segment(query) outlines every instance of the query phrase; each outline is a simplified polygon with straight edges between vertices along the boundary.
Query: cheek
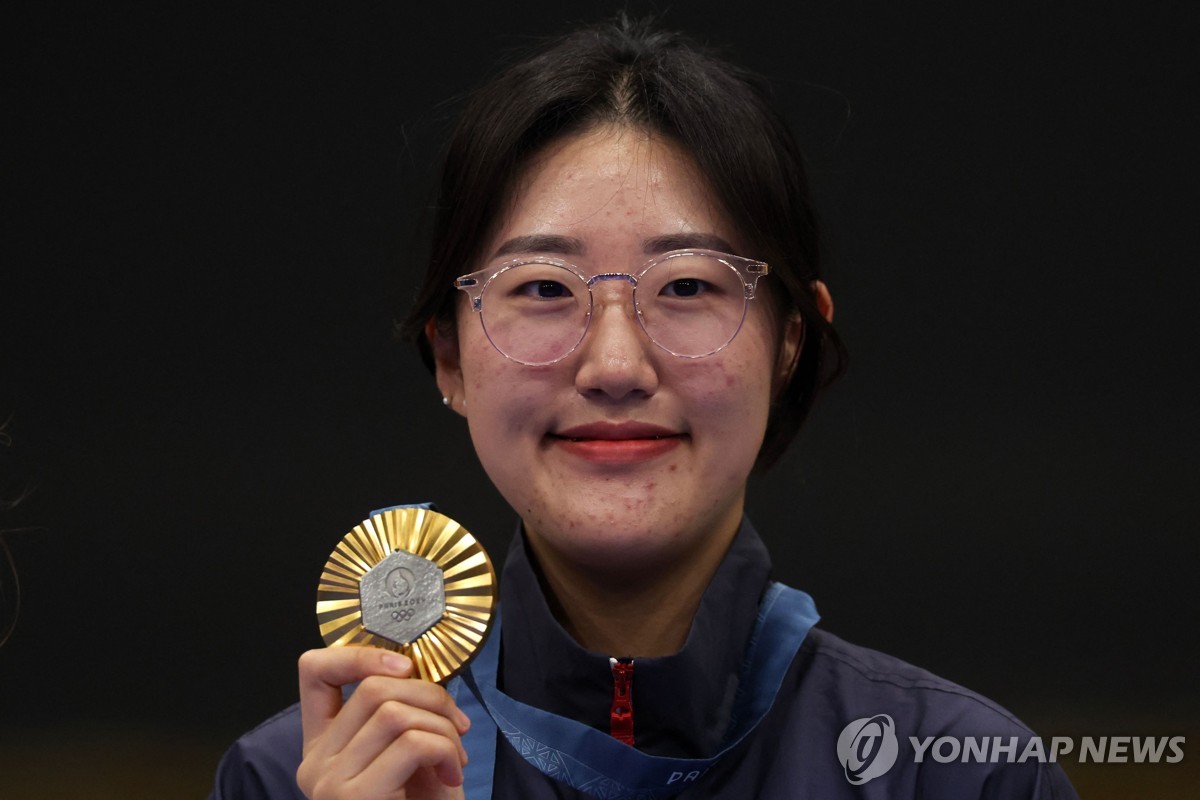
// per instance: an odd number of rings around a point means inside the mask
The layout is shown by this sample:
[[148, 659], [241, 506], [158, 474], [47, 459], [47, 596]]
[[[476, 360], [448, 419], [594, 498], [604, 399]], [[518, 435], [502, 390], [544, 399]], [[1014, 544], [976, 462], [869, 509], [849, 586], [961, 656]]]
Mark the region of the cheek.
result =
[[511, 363], [495, 350], [479, 325], [477, 316], [473, 315], [468, 319], [473, 323], [460, 327], [460, 354], [463, 385], [468, 401], [468, 419], [472, 412], [487, 413], [494, 411], [496, 406], [504, 407], [504, 400], [520, 387], [520, 381], [512, 374]]
[[738, 351], [719, 356], [707, 365], [702, 359], [684, 364], [680, 373], [681, 392], [688, 400], [692, 417], [704, 423], [704, 429], [712, 432], [716, 438], [740, 449], [743, 444], [756, 451], [765, 429], [770, 407], [771, 378], [769, 353], [755, 350], [751, 352]]
[[542, 412], [545, 408], [548, 389], [545, 376], [532, 369], [513, 363], [499, 354], [481, 334], [466, 341], [461, 350], [461, 364], [466, 404], [466, 416], [473, 444], [486, 471], [494, 476], [516, 466], [508, 456], [520, 448], [537, 447], [546, 424]]
[[698, 395], [704, 395], [706, 403], [716, 403], [726, 407], [736, 406], [748, 410], [755, 409], [764, 410], [769, 407], [772, 379], [774, 372], [775, 350], [773, 332], [765, 321], [752, 316], [746, 322], [738, 336], [726, 349], [708, 358], [680, 361], [685, 379]]

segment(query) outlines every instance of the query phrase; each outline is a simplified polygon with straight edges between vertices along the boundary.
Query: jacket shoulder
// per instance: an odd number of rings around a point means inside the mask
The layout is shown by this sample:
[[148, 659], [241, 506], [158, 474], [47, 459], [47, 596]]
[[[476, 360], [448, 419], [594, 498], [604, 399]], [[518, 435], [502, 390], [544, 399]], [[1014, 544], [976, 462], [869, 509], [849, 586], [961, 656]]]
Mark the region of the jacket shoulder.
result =
[[[818, 763], [809, 762], [809, 774], [791, 776], [800, 784], [813, 777], [829, 797], [866, 783], [890, 797], [955, 798], [1039, 798], [1043, 800], [1068, 800], [1077, 796], [1059, 765], [1037, 757], [1022, 757], [1037, 735], [1006, 708], [986, 697], [893, 656], [850, 643], [821, 629], [812, 629], [797, 655], [791, 675], [793, 695], [784, 740], [805, 744]], [[879, 763], [872, 778], [853, 770], [869, 770], [875, 755], [858, 759], [867, 743], [857, 737], [874, 734], [891, 741], [893, 764]]]
[[1034, 733], [1013, 714], [999, 704], [980, 694], [893, 656], [848, 642], [821, 629], [812, 629], [798, 656], [803, 662], [805, 681], [814, 681], [843, 702], [847, 709], [865, 709], [871, 701], [893, 707], [903, 716], [925, 729], [928, 735], [964, 735], [977, 734], [1030, 736]]

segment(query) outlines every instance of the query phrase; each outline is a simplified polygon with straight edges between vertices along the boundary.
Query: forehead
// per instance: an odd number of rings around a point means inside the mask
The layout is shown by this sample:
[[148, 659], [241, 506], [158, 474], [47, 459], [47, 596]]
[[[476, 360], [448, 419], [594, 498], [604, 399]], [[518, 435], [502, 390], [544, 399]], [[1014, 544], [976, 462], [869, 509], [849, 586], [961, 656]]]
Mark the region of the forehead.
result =
[[671, 140], [639, 129], [623, 126], [603, 126], [553, 142], [531, 160], [517, 178], [485, 257], [496, 257], [513, 252], [513, 243], [558, 237], [577, 241], [582, 252], [565, 255], [585, 255], [594, 250], [635, 247], [640, 252], [650, 240], [668, 240], [676, 234], [702, 234], [731, 243], [727, 249], [737, 249], [737, 238], [708, 181], [701, 174], [691, 156]]

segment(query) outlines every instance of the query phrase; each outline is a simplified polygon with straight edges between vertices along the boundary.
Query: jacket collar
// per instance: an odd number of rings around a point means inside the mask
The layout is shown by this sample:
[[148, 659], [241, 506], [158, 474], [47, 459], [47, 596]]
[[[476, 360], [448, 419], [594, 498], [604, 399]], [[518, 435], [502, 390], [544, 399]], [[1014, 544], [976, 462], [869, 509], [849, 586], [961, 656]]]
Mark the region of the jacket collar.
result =
[[[718, 751], [728, 728], [745, 650], [770, 573], [770, 560], [764, 545], [748, 521], [744, 519], [735, 538], [704, 593], [683, 649], [668, 657], [637, 659], [634, 666], [633, 695], [636, 747], [646, 753], [676, 757], [705, 757]], [[609, 657], [628, 654], [591, 653], [578, 645], [554, 617], [544, 595], [533, 558], [520, 527], [510, 547], [501, 580], [502, 647], [499, 679], [501, 688], [514, 699], [608, 732], [613, 683]]]

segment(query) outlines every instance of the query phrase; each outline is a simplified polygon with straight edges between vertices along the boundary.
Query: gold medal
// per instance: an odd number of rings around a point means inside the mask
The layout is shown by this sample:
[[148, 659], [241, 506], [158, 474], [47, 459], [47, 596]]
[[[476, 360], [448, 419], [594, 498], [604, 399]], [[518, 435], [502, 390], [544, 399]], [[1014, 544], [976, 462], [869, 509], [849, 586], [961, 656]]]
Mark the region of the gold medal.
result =
[[494, 568], [482, 545], [453, 519], [423, 508], [397, 508], [374, 515], [345, 535], [328, 559], [319, 582], [316, 609], [321, 634], [327, 646], [368, 645], [400, 652], [413, 660], [416, 677], [443, 684], [464, 668], [483, 644], [492, 626], [497, 598], [497, 582]]

